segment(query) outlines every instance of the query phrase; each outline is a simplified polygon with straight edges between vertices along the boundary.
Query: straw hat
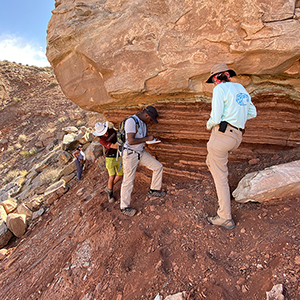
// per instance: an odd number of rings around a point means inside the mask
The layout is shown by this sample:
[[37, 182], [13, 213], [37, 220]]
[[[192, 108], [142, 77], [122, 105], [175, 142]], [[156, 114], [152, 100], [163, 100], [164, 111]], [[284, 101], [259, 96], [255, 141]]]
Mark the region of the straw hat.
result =
[[213, 83], [212, 79], [216, 74], [228, 71], [231, 77], [236, 76], [236, 72], [233, 70], [228, 68], [228, 66], [224, 63], [221, 63], [214, 65], [211, 70], [210, 75], [210, 76], [206, 82], [207, 83]]

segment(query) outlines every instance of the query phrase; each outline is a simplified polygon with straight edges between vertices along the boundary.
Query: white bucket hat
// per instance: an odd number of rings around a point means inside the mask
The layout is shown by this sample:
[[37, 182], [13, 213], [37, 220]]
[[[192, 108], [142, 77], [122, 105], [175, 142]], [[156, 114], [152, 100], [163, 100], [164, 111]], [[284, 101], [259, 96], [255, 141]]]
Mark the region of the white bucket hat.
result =
[[102, 136], [107, 132], [108, 128], [108, 121], [107, 121], [104, 123], [97, 122], [95, 125], [95, 132], [94, 130], [93, 135], [98, 136]]

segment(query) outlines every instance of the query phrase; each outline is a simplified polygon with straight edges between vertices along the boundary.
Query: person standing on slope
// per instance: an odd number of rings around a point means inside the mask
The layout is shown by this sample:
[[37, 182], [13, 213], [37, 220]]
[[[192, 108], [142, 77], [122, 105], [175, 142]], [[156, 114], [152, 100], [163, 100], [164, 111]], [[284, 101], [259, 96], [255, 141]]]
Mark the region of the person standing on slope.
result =
[[207, 123], [207, 129], [212, 131], [207, 147], [208, 154], [206, 159], [206, 163], [212, 175], [215, 185], [217, 193], [219, 206], [216, 217], [208, 217], [208, 222], [213, 225], [221, 226], [227, 229], [231, 229], [235, 228], [235, 224], [232, 218], [231, 209], [231, 198], [228, 180], [228, 153], [237, 149], [242, 141], [242, 136], [245, 130], [245, 124], [247, 120], [256, 117], [257, 113], [255, 107], [251, 101], [251, 97], [244, 87], [238, 83], [231, 82], [231, 77], [236, 76], [235, 71], [228, 68], [224, 62], [213, 66], [211, 70], [211, 74], [206, 82], [215, 84], [213, 92], [212, 104], [210, 117]]

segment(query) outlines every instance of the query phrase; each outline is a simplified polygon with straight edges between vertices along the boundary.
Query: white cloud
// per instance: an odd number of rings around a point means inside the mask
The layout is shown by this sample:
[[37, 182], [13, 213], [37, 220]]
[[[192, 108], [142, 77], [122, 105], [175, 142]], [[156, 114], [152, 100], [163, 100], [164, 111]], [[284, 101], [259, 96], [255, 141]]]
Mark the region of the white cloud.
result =
[[34, 65], [40, 67], [50, 66], [50, 65], [42, 48], [31, 42], [25, 41], [23, 38], [10, 35], [0, 35], [0, 60], [5, 60], [18, 63], [21, 63], [25, 65]]

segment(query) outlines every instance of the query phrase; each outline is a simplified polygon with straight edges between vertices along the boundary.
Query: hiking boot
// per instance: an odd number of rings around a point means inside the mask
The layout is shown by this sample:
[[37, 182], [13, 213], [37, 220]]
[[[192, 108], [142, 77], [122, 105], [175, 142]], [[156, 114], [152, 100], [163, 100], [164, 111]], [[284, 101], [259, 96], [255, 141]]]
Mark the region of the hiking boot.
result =
[[108, 194], [108, 202], [110, 203], [114, 203], [115, 201], [113, 194], [113, 192], [112, 192]]
[[107, 194], [108, 198], [108, 202], [111, 203], [113, 203], [115, 200], [113, 194], [113, 193], [109, 188], [108, 190], [108, 186], [105, 186], [105, 190]]
[[151, 197], [164, 197], [166, 196], [166, 192], [163, 191], [153, 190], [150, 189], [148, 192], [148, 196]]
[[131, 217], [135, 215], [137, 211], [135, 211], [137, 210], [129, 207], [125, 207], [127, 208], [121, 209], [121, 213], [127, 216], [130, 216]]
[[215, 225], [223, 227], [227, 229], [233, 229], [235, 228], [235, 224], [233, 220], [234, 219], [224, 219], [220, 217], [218, 215], [213, 217], [209, 217], [207, 218], [208, 222], [212, 225]]

